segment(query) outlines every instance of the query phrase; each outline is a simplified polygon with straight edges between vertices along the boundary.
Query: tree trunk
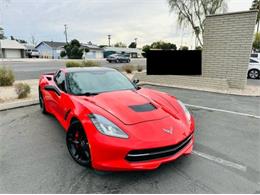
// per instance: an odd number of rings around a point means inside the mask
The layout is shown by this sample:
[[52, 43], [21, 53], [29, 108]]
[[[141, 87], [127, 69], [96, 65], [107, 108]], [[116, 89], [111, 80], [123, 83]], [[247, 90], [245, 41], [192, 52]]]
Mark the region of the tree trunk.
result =
[[260, 21], [258, 21], [257, 26], [257, 33], [259, 33], [259, 25]]

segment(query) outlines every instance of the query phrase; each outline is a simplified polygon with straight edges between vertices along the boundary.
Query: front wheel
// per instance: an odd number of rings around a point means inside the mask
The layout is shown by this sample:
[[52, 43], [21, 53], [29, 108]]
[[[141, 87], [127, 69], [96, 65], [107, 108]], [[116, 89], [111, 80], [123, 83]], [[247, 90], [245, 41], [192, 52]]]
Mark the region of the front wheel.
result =
[[252, 79], [256, 79], [259, 78], [260, 75], [258, 70], [256, 69], [251, 69], [253, 70], [249, 70], [248, 75], [248, 77]]
[[39, 102], [41, 110], [41, 111], [43, 114], [47, 114], [46, 107], [45, 106], [45, 102], [42, 94], [39, 88]]
[[89, 144], [87, 137], [82, 126], [79, 122], [75, 122], [77, 123], [72, 124], [67, 133], [66, 140], [67, 147], [69, 151], [70, 154], [75, 161], [82, 166], [87, 167], [91, 167], [91, 160]]

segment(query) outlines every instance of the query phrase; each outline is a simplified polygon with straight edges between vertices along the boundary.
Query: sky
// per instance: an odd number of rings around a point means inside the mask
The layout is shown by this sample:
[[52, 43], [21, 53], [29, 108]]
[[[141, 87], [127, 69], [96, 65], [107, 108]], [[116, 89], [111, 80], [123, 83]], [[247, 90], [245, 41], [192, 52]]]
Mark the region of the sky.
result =
[[[43, 41], [65, 41], [64, 30], [64, 24], [68, 24], [68, 39], [70, 40], [75, 38], [85, 43], [89, 41], [95, 44], [108, 44], [107, 35], [111, 33], [111, 43], [122, 42], [128, 45], [137, 38], [138, 47], [160, 40], [173, 42], [179, 46], [186, 45], [190, 47], [194, 46], [195, 39], [189, 28], [180, 27], [177, 23], [177, 17], [174, 13], [170, 13], [167, 0], [36, 0], [0, 0], [0, 24], [5, 30], [5, 34], [8, 38], [12, 35], [17, 38], [26, 40], [30, 42], [33, 35], [38, 42]], [[228, 12], [249, 10], [252, 0], [227, 0], [228, 6]]]

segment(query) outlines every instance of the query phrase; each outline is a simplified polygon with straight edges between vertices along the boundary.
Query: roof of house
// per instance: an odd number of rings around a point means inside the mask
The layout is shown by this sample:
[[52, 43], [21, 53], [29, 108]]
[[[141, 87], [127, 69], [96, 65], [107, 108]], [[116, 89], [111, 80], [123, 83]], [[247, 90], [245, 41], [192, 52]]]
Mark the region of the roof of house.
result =
[[61, 42], [47, 41], [43, 41], [37, 45], [36, 48], [41, 44], [44, 43], [50, 47], [54, 49], [61, 48], [59, 47], [64, 47], [66, 44], [66, 42]]
[[26, 49], [26, 47], [15, 40], [3, 39], [5, 40], [0, 40], [0, 48], [9, 49]]
[[104, 50], [107, 51], [121, 52], [132, 53], [142, 53], [142, 50], [141, 50], [137, 48], [128, 48], [114, 47], [105, 47]]

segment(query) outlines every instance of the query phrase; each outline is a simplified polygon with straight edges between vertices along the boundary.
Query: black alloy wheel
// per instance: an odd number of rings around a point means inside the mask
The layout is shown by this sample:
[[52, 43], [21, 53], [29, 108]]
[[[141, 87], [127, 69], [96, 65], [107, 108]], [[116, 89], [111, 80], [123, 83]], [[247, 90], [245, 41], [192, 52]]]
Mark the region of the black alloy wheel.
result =
[[41, 111], [43, 114], [47, 114], [47, 111], [46, 111], [44, 99], [42, 94], [39, 90], [39, 102], [41, 110]]
[[259, 78], [260, 74], [258, 70], [257, 69], [253, 69], [248, 72], [248, 77], [252, 79], [256, 79]]
[[91, 167], [91, 160], [89, 144], [86, 135], [82, 126], [79, 122], [75, 122], [77, 123], [72, 124], [67, 133], [66, 140], [67, 147], [69, 151], [70, 154], [75, 161], [82, 166], [87, 167]]

